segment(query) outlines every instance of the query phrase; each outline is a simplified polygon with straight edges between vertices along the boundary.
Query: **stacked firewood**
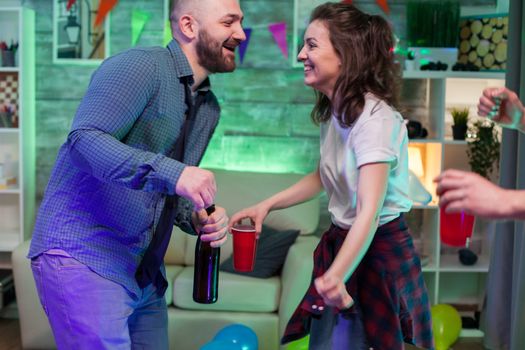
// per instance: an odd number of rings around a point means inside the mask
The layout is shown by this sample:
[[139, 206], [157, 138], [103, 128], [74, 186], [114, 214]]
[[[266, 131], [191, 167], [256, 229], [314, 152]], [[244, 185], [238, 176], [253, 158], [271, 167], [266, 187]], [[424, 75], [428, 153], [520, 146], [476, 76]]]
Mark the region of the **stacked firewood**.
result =
[[508, 17], [493, 17], [491, 18], [474, 18], [464, 19], [460, 21], [460, 40], [458, 58], [458, 62], [464, 64], [471, 63], [483, 70], [506, 70], [507, 48], [508, 24]]

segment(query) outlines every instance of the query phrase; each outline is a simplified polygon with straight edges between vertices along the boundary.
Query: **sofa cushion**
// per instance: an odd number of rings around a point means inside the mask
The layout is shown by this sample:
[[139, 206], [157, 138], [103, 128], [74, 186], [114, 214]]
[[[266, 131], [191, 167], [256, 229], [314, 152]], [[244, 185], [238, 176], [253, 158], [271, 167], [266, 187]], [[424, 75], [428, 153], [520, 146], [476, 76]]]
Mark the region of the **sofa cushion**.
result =
[[199, 304], [194, 302], [192, 298], [194, 268], [191, 266], [186, 268], [174, 279], [173, 298], [174, 305], [179, 308], [195, 310], [212, 310], [250, 312], [275, 312], [278, 307], [281, 288], [281, 284], [278, 277], [274, 277], [263, 279], [243, 276], [220, 271], [219, 276], [218, 301], [213, 304]]
[[261, 278], [267, 278], [273, 276], [278, 275], [283, 265], [290, 247], [295, 241], [299, 233], [299, 230], [288, 230], [282, 231], [263, 225], [261, 234], [257, 246], [254, 270], [250, 272], [236, 272], [233, 266], [233, 259], [232, 255], [221, 264], [220, 269], [227, 272], [234, 273], [246, 276]]
[[166, 303], [168, 306], [172, 304], [173, 300], [173, 282], [176, 276], [183, 270], [183, 266], [177, 265], [166, 265], [166, 277], [168, 284], [167, 291], [166, 289], [165, 295]]
[[[214, 173], [217, 186], [216, 204], [225, 208], [229, 216], [244, 208], [248, 207], [288, 187], [301, 179], [305, 175], [297, 174], [256, 173], [209, 169]], [[270, 213], [264, 223], [268, 226], [280, 230], [298, 230], [303, 234], [311, 234], [317, 229], [319, 218], [319, 198], [315, 198], [309, 201], [290, 208], [275, 211]], [[194, 236], [186, 235], [185, 265], [194, 265], [194, 252], [196, 240]], [[221, 263], [232, 254], [231, 236], [221, 248]]]
[[174, 227], [167, 251], [164, 260], [165, 264], [184, 265], [186, 244], [186, 240], [189, 235], [176, 227]]
[[[301, 174], [295, 174], [257, 173], [210, 169], [214, 173], [217, 186], [216, 204], [227, 209], [228, 214], [231, 215], [240, 210], [256, 203], [276, 193], [285, 189], [300, 180], [305, 175]], [[319, 217], [319, 199], [315, 198], [311, 200], [293, 207], [272, 212], [268, 216], [265, 221], [266, 225], [282, 230], [293, 229], [297, 229], [303, 234], [309, 234], [315, 232], [318, 225]]]

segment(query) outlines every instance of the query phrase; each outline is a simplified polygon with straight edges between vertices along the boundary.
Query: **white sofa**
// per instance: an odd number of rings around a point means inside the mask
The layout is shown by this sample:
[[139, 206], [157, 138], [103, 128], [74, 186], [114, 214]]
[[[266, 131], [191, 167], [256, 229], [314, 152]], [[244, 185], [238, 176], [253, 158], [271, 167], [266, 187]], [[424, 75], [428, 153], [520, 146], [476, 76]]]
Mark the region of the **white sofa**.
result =
[[[219, 284], [219, 301], [208, 306], [192, 302], [193, 265], [195, 237], [186, 234], [175, 228], [165, 260], [169, 284], [166, 296], [168, 306], [170, 349], [185, 350], [197, 350], [212, 339], [221, 328], [233, 323], [241, 323], [253, 329], [257, 334], [260, 350], [280, 350], [279, 339], [290, 316], [303, 295], [310, 281], [312, 265], [312, 252], [318, 240], [314, 233], [317, 229], [319, 217], [319, 200], [315, 199], [296, 207], [271, 213], [264, 224], [277, 229], [298, 229], [302, 232], [289, 251], [280, 276], [263, 279], [248, 277], [220, 271]], [[26, 241], [14, 250], [12, 257], [16, 292], [19, 311], [22, 342], [24, 349], [51, 349], [55, 347], [54, 341], [49, 325], [38, 300], [27, 254], [30, 241]], [[216, 204], [225, 207], [230, 215], [241, 208], [251, 205], [297, 181], [302, 175], [290, 174], [274, 174], [239, 172], [220, 170], [212, 170], [215, 174], [218, 187]], [[221, 262], [231, 254], [231, 239], [221, 249]]]

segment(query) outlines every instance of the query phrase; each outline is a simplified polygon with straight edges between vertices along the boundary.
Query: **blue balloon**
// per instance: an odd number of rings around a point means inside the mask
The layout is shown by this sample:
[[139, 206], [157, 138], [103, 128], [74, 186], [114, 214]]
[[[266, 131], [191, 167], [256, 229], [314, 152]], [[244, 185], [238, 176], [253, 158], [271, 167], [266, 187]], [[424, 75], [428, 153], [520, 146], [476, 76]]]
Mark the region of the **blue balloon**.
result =
[[228, 341], [240, 345], [241, 350], [258, 350], [258, 339], [256, 333], [250, 328], [241, 324], [234, 324], [225, 327], [218, 332], [214, 338], [214, 341], [220, 340], [223, 341]]
[[230, 341], [218, 340], [214, 340], [210, 342], [201, 347], [200, 350], [242, 350], [242, 347], [238, 344], [236, 344]]

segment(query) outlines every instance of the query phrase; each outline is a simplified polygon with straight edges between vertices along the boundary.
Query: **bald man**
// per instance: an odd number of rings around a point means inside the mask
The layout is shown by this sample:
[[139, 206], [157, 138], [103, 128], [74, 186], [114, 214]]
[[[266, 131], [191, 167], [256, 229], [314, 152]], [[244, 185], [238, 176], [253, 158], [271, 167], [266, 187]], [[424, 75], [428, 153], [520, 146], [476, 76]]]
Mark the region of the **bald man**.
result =
[[180, 0], [174, 2], [171, 15], [173, 39], [166, 48], [135, 48], [106, 59], [93, 75], [87, 91], [78, 108], [67, 139], [60, 149], [37, 218], [29, 255], [40, 301], [49, 320], [59, 349], [168, 349], [167, 310], [164, 294], [167, 285], [162, 260], [166, 250], [159, 249], [153, 241], [167, 242], [174, 223], [190, 234], [203, 231], [203, 240], [211, 241], [212, 246], [219, 246], [225, 242], [228, 217], [220, 205], [209, 217], [204, 209], [214, 203], [216, 188], [213, 173], [197, 168], [219, 119], [219, 105], [210, 88], [209, 74], [235, 70], [235, 49], [246, 38], [242, 26], [243, 14], [237, 0]]

